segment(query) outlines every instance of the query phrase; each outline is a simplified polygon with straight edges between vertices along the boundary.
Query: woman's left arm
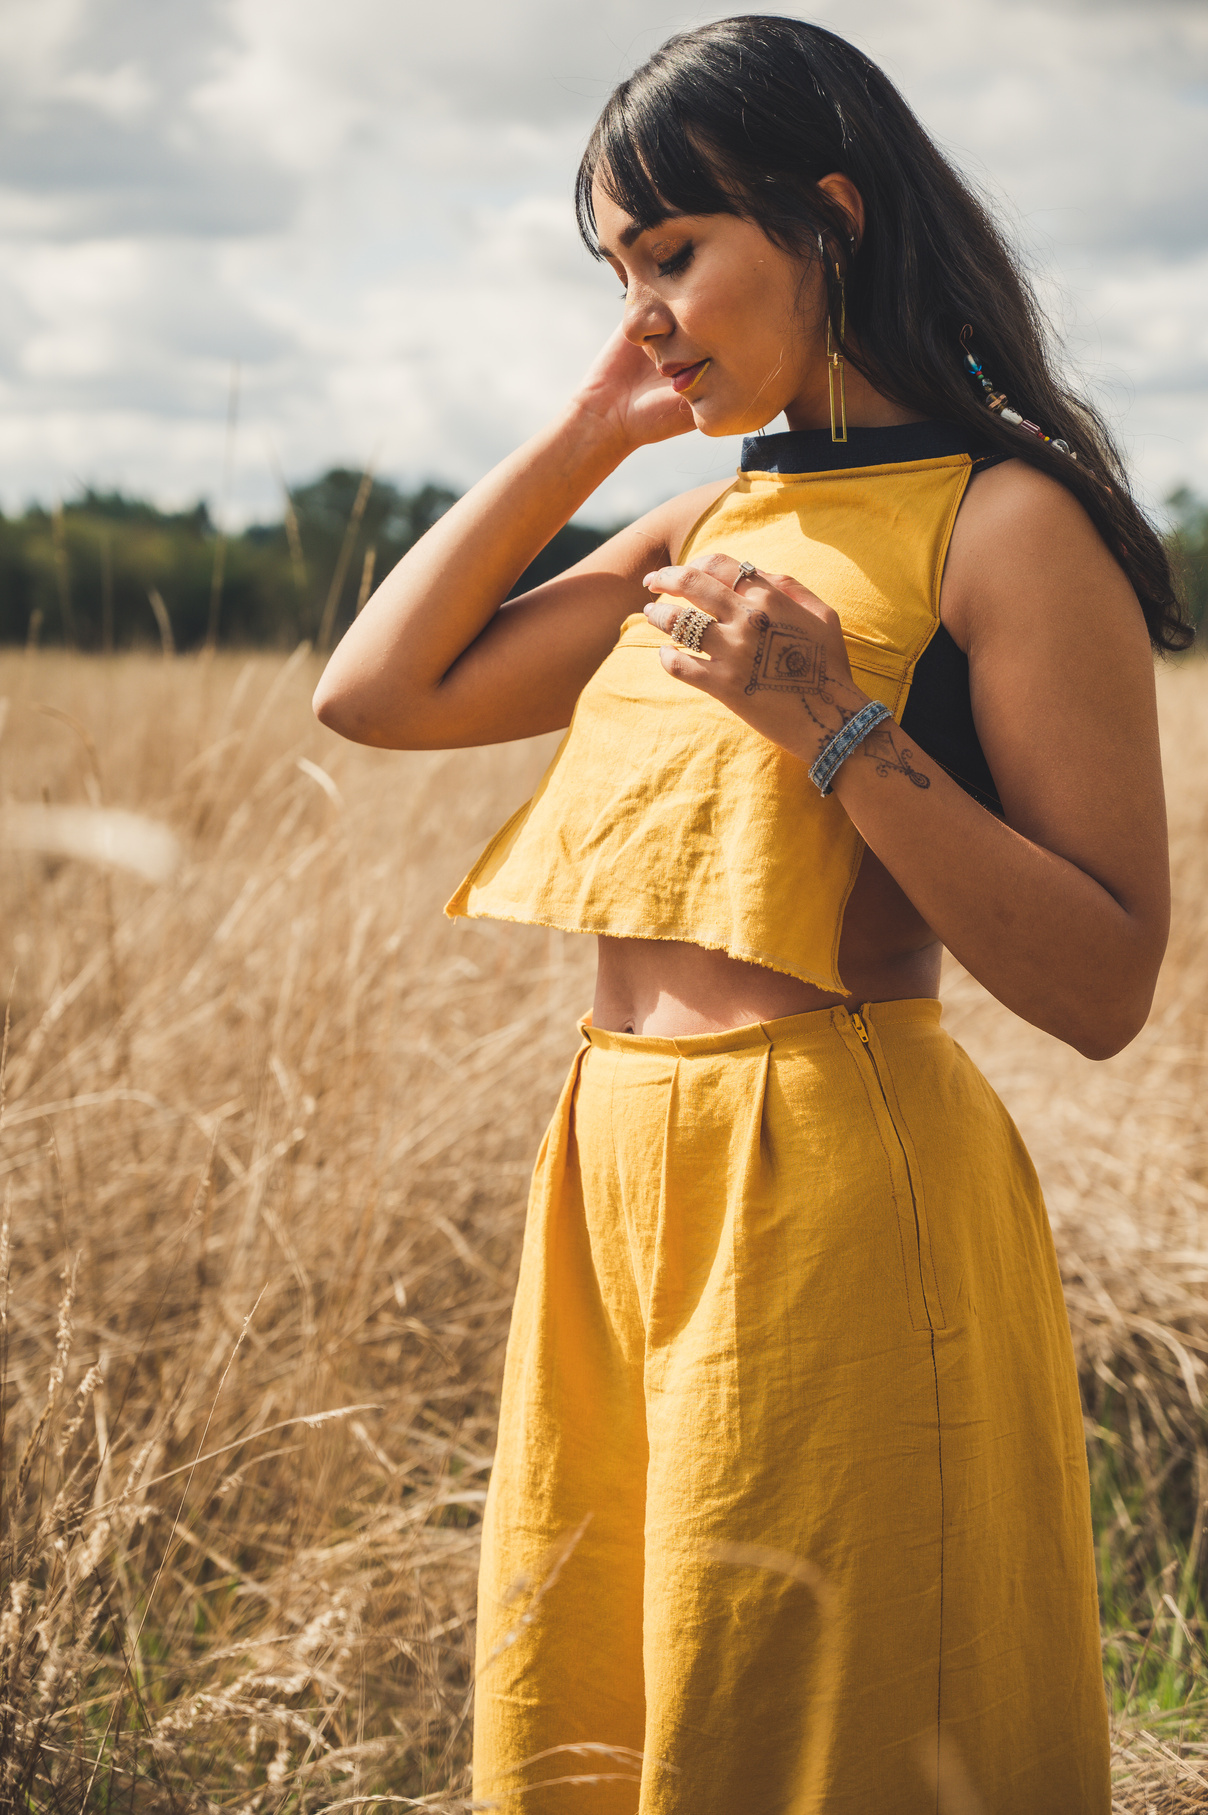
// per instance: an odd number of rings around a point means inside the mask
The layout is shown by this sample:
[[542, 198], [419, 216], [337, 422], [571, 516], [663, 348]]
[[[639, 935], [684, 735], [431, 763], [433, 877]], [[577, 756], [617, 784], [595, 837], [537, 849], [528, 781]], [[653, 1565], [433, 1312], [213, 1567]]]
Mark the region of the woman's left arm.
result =
[[[1076, 501], [1057, 483], [1013, 461], [980, 477], [959, 512], [944, 580], [943, 619], [968, 656], [975, 722], [1006, 813], [1005, 824], [981, 807], [890, 720], [876, 729], [838, 769], [832, 787], [853, 823], [946, 948], [1007, 1007], [1093, 1058], [1108, 1058], [1135, 1037], [1148, 1013], [1169, 927], [1169, 874], [1152, 653], [1133, 589]], [[675, 649], [661, 652], [669, 671], [721, 699], [761, 732], [810, 763], [869, 697], [854, 686], [837, 615], [793, 579], [774, 574], [739, 580], [737, 562], [713, 555], [696, 568], [667, 569], [647, 577], [652, 588], [670, 596], [647, 609], [653, 621], [668, 629], [681, 600], [719, 618], [706, 637], [708, 664]], [[791, 692], [755, 687], [760, 623], [772, 621], [801, 648], [800, 684]]]

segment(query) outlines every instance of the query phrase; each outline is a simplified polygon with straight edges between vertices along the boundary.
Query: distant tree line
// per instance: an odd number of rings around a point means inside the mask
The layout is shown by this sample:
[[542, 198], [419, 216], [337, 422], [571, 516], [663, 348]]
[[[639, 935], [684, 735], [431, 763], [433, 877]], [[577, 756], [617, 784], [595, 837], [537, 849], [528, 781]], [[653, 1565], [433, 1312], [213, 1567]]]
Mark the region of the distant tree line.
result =
[[1175, 492], [1167, 502], [1174, 518], [1174, 526], [1167, 540], [1173, 563], [1192, 621], [1207, 643], [1205, 629], [1208, 624], [1208, 502], [1184, 487]]
[[[253, 526], [227, 538], [217, 531], [204, 502], [175, 514], [121, 494], [91, 491], [51, 511], [34, 505], [18, 518], [0, 518], [0, 643], [54, 642], [94, 652], [155, 643], [185, 651], [210, 643], [290, 647], [307, 638], [323, 650], [333, 645], [375, 585], [457, 498], [453, 491], [432, 483], [409, 492], [369, 474], [335, 468], [288, 494], [280, 522]], [[1208, 502], [1183, 488], [1168, 501], [1174, 524], [1167, 541], [1195, 624], [1208, 621]], [[516, 583], [519, 592], [559, 573], [598, 546], [612, 531], [573, 523], [559, 532]]]
[[[336, 467], [287, 495], [281, 520], [224, 537], [217, 530], [204, 503], [175, 514], [118, 493], [91, 490], [53, 510], [33, 505], [20, 517], [0, 518], [0, 643], [53, 642], [96, 652], [149, 644], [189, 651], [210, 643], [290, 647], [307, 638], [323, 649], [334, 644], [368, 594], [415, 541], [456, 501], [457, 493], [432, 483], [409, 492], [374, 476]], [[573, 523], [561, 530], [522, 576], [515, 590], [525, 590], [575, 563], [613, 532]]]

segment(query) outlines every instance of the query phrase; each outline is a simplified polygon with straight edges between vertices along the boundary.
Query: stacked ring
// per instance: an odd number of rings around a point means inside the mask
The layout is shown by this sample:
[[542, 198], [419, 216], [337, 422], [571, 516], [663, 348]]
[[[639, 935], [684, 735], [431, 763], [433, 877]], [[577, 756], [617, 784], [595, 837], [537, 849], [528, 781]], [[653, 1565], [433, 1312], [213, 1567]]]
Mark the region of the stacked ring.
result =
[[694, 606], [686, 606], [679, 611], [671, 627], [670, 633], [673, 644], [695, 654], [702, 653], [702, 640], [705, 632], [717, 622], [714, 617]]

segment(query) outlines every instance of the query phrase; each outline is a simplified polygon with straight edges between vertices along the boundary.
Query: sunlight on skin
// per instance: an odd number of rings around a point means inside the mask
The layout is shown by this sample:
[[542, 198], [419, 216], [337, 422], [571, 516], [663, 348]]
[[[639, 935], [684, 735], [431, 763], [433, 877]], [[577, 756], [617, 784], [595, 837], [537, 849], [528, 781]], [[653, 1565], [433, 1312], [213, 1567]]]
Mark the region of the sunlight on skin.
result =
[[[827, 428], [830, 420], [825, 354], [826, 332], [825, 288], [818, 262], [776, 247], [756, 224], [734, 215], [672, 216], [635, 236], [633, 220], [608, 196], [598, 178], [592, 192], [602, 251], [626, 289], [623, 338], [650, 359], [661, 379], [672, 378], [673, 392], [661, 400], [682, 433], [693, 427], [712, 437], [758, 432], [783, 411], [791, 429]], [[883, 397], [847, 363], [847, 416], [851, 426], [889, 426], [917, 416]], [[844, 207], [858, 242], [865, 212], [858, 190], [847, 176], [824, 176], [818, 185]], [[677, 372], [688, 382], [682, 396], [674, 389]], [[694, 378], [691, 370], [709, 362]]]
[[[755, 223], [732, 215], [672, 216], [642, 232], [596, 180], [592, 199], [602, 252], [625, 288], [623, 324], [589, 376], [588, 386], [608, 408], [621, 396], [629, 409], [619, 428], [652, 440], [652, 417], [664, 436], [699, 431], [714, 437], [757, 432], [783, 412], [793, 430], [829, 427], [830, 410], [826, 368], [826, 292], [818, 262], [777, 247]], [[599, 1024], [641, 1025], [648, 1030], [709, 1031], [738, 1022], [799, 1012], [841, 1000], [796, 979], [689, 945], [604, 938], [600, 942], [600, 972], [595, 1011]], [[894, 949], [895, 976], [881, 980], [889, 993], [934, 988], [939, 952], [929, 950], [926, 929], [887, 877], [879, 875], [874, 890], [878, 930]], [[886, 426], [911, 420], [913, 414], [883, 397], [847, 364], [847, 418], [851, 426]], [[844, 206], [857, 241], [865, 223], [862, 199], [849, 177], [835, 173], [818, 185]], [[849, 908], [849, 932], [864, 943], [862, 893], [859, 889]], [[909, 978], [903, 978], [901, 952], [909, 948]], [[635, 366], [635, 354], [650, 362], [646, 377]], [[880, 866], [867, 864], [869, 883]]]
[[[1165, 861], [1150, 649], [1131, 588], [1072, 497], [1046, 477], [1010, 461], [981, 479], [953, 529], [939, 610], [957, 646], [970, 654], [982, 708], [977, 727], [1007, 810], [1007, 823], [992, 818], [920, 751], [905, 761], [899, 731], [889, 726], [835, 776], [834, 793], [868, 848], [843, 917], [838, 969], [856, 1002], [934, 994], [942, 942], [1015, 1011], [1096, 1057], [1118, 1050], [1145, 1019], [1165, 931]], [[757, 732], [808, 762], [819, 754], [816, 726], [802, 737], [734, 681], [754, 632], [730, 583], [677, 565], [687, 534], [723, 488], [720, 482], [659, 505], [564, 575], [502, 605], [531, 559], [636, 449], [700, 429], [714, 438], [763, 428], [784, 411], [792, 428], [826, 432], [830, 420], [822, 274], [812, 247], [795, 257], [739, 216], [669, 217], [642, 229], [596, 187], [598, 235], [625, 290], [623, 319], [562, 411], [454, 505], [382, 582], [337, 649], [315, 694], [321, 722], [354, 740], [402, 750], [496, 743], [565, 727], [626, 618], [652, 603], [644, 577], [658, 574], [658, 592], [702, 607], [719, 622], [707, 671], [665, 651], [659, 659], [680, 680], [714, 694]], [[718, 957], [687, 941], [602, 938], [595, 1014], [598, 1026], [662, 1034], [716, 1030], [823, 1007], [837, 999], [783, 974]], [[761, 608], [825, 639], [831, 680], [847, 667], [831, 602], [798, 596], [767, 574]], [[847, 361], [847, 420], [853, 428], [891, 426], [912, 418], [862, 380]], [[1123, 718], [1136, 728], [1137, 762], [1108, 815], [1094, 777], [1114, 759], [1113, 726]], [[822, 179], [860, 235], [860, 195], [845, 177]], [[1072, 767], [1057, 780], [1051, 750], [1056, 723]], [[1060, 679], [1074, 663], [1083, 681], [1074, 697]], [[1027, 936], [1010, 904], [1029, 901]], [[1111, 974], [1115, 988], [1106, 998], [1095, 979]]]

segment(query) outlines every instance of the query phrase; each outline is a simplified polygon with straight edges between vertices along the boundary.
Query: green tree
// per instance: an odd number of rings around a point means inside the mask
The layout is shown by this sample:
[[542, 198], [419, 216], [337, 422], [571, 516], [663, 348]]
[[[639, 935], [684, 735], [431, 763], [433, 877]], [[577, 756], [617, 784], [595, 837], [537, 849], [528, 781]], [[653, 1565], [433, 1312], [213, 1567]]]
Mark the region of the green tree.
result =
[[1208, 502], [1185, 487], [1180, 487], [1166, 502], [1174, 517], [1174, 527], [1167, 538], [1176, 574], [1193, 623], [1199, 632], [1208, 618]]
[[[216, 628], [222, 643], [291, 647], [304, 638], [333, 642], [347, 626], [369, 585], [376, 584], [457, 499], [454, 491], [430, 482], [408, 492], [385, 480], [344, 468], [335, 468], [293, 491], [280, 520], [220, 539], [204, 502], [176, 514], [118, 492], [88, 491], [54, 511], [32, 505], [21, 517], [0, 518], [0, 642], [23, 642], [31, 636], [95, 651], [157, 642], [161, 632], [152, 595], [157, 595], [177, 649], [198, 648], [207, 637], [216, 569], [222, 575]], [[573, 523], [560, 531], [517, 584], [518, 591], [545, 580], [591, 551], [610, 532]]]

